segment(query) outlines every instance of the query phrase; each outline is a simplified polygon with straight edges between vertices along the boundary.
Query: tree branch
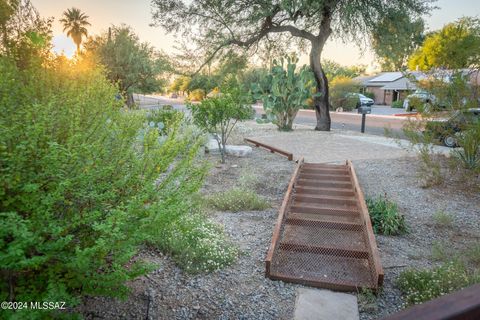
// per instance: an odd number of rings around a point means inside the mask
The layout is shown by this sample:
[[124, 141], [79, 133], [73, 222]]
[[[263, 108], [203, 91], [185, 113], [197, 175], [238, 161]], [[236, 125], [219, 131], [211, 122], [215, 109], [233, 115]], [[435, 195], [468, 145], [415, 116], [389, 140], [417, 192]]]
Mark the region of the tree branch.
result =
[[265, 21], [258, 33], [257, 33], [246, 40], [240, 40], [236, 39], [233, 32], [225, 23], [220, 23], [225, 26], [230, 34], [231, 37], [220, 44], [216, 48], [198, 69], [194, 72], [192, 76], [198, 74], [206, 65], [210, 63], [221, 50], [231, 45], [235, 45], [247, 49], [259, 41], [270, 33], [278, 33], [289, 32], [293, 36], [302, 38], [313, 42], [318, 38], [313, 34], [305, 30], [296, 27], [292, 25], [279, 25], [273, 23], [273, 17], [278, 13], [279, 9], [278, 7], [274, 9], [271, 15], [265, 18]]

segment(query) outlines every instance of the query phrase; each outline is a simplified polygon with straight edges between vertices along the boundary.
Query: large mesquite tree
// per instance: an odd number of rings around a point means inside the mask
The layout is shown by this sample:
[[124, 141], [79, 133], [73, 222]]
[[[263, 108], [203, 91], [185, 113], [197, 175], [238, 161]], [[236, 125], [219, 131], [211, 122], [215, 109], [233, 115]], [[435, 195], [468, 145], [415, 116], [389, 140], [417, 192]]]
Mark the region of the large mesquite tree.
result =
[[429, 11], [433, 0], [398, 0], [394, 1], [380, 0], [275, 0], [271, 1], [261, 0], [195, 0], [191, 1], [173, 0], [152, 0], [154, 22], [169, 32], [183, 32], [204, 47], [210, 47], [211, 55], [206, 58], [205, 64], [211, 61], [215, 55], [231, 45], [246, 48], [257, 48], [260, 41], [267, 41], [272, 35], [286, 33], [310, 45], [310, 66], [315, 76], [317, 93], [314, 98], [314, 106], [317, 118], [316, 130], [330, 130], [329, 99], [328, 82], [321, 64], [321, 55], [326, 42], [331, 35], [360, 42], [375, 30], [378, 22], [391, 12], [403, 12], [409, 16], [416, 17]]

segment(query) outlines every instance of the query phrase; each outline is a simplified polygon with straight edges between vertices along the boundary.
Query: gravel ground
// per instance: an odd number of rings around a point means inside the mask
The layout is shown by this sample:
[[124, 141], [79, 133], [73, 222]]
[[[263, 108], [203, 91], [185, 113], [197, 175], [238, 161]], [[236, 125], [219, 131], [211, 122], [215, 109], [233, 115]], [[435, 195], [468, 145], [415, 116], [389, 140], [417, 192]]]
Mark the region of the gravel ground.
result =
[[[229, 158], [226, 166], [219, 165], [215, 156], [209, 159], [215, 164], [203, 190], [204, 194], [228, 189], [236, 184], [239, 177], [246, 172], [256, 174], [259, 179], [254, 189], [269, 200], [273, 208], [257, 212], [214, 212], [210, 218], [224, 226], [225, 231], [240, 248], [242, 253], [233, 265], [217, 272], [192, 276], [185, 273], [174, 264], [169, 257], [152, 249], [145, 250], [137, 257], [154, 263], [157, 267], [155, 271], [130, 283], [132, 291], [126, 302], [107, 298], [87, 298], [81, 309], [86, 319], [292, 319], [294, 309], [296, 285], [265, 279], [264, 274], [264, 260], [270, 241], [275, 220], [294, 165], [283, 157], [255, 148], [249, 158]], [[241, 143], [244, 136], [270, 139], [298, 157], [299, 153], [317, 162], [342, 162], [347, 158], [352, 159], [364, 193], [368, 197], [386, 194], [389, 198], [397, 203], [410, 228], [410, 232], [402, 236], [377, 236], [377, 241], [385, 274], [384, 288], [374, 303], [359, 305], [361, 319], [375, 319], [397, 311], [403, 307], [402, 295], [394, 285], [399, 273], [409, 267], [432, 267], [431, 251], [432, 243], [440, 241], [448, 244], [451, 250], [459, 250], [480, 241], [480, 196], [476, 194], [461, 194], [455, 185], [448, 185], [437, 188], [423, 189], [416, 176], [416, 160], [413, 155], [394, 147], [376, 144], [366, 141], [338, 137], [333, 133], [317, 133], [301, 129], [292, 133], [279, 133], [270, 127], [251, 124], [239, 126], [232, 138], [233, 143]], [[449, 227], [437, 227], [431, 218], [439, 209], [454, 215], [454, 224]], [[341, 152], [335, 152], [339, 145]], [[349, 133], [341, 132], [342, 136]]]
[[[397, 311], [402, 308], [403, 302], [400, 292], [394, 285], [399, 273], [407, 268], [431, 268], [437, 263], [432, 260], [431, 251], [432, 245], [436, 242], [444, 243], [448, 251], [457, 252], [473, 244], [480, 242], [480, 194], [458, 193], [458, 186], [450, 185], [434, 188], [422, 188], [416, 172], [415, 158], [401, 158], [393, 160], [361, 160], [353, 161], [359, 180], [366, 197], [373, 197], [386, 194], [388, 198], [398, 204], [400, 212], [404, 214], [409, 228], [409, 233], [402, 236], [376, 236], [381, 258], [385, 273], [385, 281], [383, 290], [377, 301], [377, 305], [366, 306], [361, 313], [361, 319], [375, 319]], [[451, 214], [454, 218], [452, 226], [446, 227], [437, 226], [432, 216], [440, 210]]]

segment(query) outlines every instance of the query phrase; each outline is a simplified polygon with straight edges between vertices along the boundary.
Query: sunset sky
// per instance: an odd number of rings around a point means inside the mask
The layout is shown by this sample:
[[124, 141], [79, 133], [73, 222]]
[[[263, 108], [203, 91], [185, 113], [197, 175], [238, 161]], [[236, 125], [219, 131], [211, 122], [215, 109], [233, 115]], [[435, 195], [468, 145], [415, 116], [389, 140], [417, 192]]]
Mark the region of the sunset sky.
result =
[[[65, 0], [61, 1], [55, 0], [30, 0], [43, 17], [54, 17], [55, 21], [53, 27], [55, 52], [63, 51], [67, 56], [71, 56], [75, 50], [73, 43], [62, 31], [62, 25], [58, 22], [64, 10], [73, 7], [77, 7], [87, 14], [92, 25], [89, 29], [90, 34], [95, 34], [107, 30], [109, 26], [123, 23], [132, 26], [142, 41], [147, 41], [157, 48], [169, 53], [174, 50], [175, 37], [171, 35], [166, 35], [160, 27], [156, 28], [148, 26], [152, 22], [150, 0]], [[441, 0], [436, 2], [440, 9], [433, 11], [430, 17], [426, 17], [427, 27], [431, 30], [439, 29], [445, 24], [464, 16], [480, 16], [480, 0]], [[373, 55], [368, 48], [359, 48], [352, 44], [344, 44], [338, 41], [330, 41], [327, 45], [323, 54], [324, 58], [333, 60], [344, 65], [365, 64], [370, 65], [373, 61]]]

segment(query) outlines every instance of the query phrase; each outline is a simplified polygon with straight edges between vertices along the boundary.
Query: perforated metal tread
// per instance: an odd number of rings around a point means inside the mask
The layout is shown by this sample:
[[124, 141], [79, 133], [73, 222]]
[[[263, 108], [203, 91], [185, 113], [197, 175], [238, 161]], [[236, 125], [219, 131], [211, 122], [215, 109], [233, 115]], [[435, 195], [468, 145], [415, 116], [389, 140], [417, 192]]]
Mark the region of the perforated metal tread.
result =
[[347, 165], [336, 165], [304, 163], [301, 159], [292, 178], [280, 212], [266, 261], [266, 275], [270, 278], [338, 290], [351, 291], [360, 288], [377, 289], [383, 280], [383, 270], [381, 266], [375, 241], [364, 199], [351, 162], [347, 161]]

